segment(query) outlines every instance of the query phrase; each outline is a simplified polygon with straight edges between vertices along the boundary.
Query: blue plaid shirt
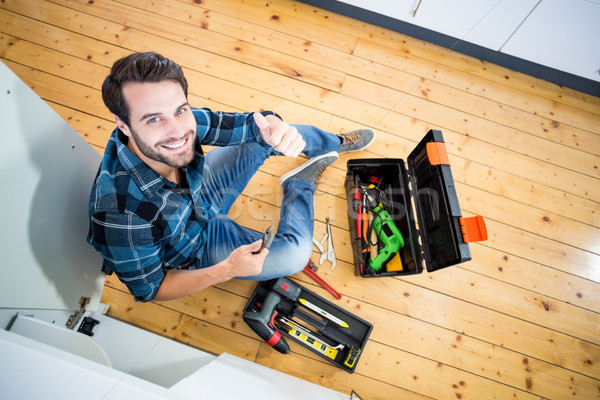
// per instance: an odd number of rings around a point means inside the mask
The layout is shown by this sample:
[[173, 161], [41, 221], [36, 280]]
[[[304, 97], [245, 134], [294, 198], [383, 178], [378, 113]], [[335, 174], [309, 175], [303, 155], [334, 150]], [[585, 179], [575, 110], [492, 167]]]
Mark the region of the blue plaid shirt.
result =
[[[89, 200], [90, 227], [87, 240], [103, 257], [105, 267], [116, 274], [138, 301], [149, 301], [153, 299], [168, 269], [194, 269], [196, 252], [206, 243], [206, 224], [210, 218], [221, 211], [215, 207], [200, 200], [204, 155], [201, 145], [228, 146], [249, 142], [257, 142], [267, 146], [262, 139], [251, 113], [227, 113], [191, 108], [197, 123], [198, 136], [195, 146], [195, 158], [185, 169], [189, 190], [183, 190], [151, 169], [126, 147], [127, 139], [118, 128], [114, 130], [108, 142]], [[264, 111], [264, 115], [274, 113]]]

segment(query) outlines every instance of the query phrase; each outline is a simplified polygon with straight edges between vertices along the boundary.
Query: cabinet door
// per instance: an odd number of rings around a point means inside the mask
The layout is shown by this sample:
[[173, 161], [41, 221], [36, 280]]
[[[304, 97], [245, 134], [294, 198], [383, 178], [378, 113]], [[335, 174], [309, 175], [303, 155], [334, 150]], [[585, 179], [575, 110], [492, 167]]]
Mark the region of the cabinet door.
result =
[[0, 288], [0, 308], [79, 310], [79, 299], [83, 296], [92, 298], [88, 310], [93, 310], [99, 301], [104, 279], [101, 270], [101, 257], [86, 241], [88, 226], [87, 205], [91, 188], [101, 157], [91, 146], [6, 66], [0, 62], [0, 112], [3, 123], [3, 142], [0, 148], [0, 174], [4, 189], [1, 200], [2, 220], [0, 231], [2, 250]]

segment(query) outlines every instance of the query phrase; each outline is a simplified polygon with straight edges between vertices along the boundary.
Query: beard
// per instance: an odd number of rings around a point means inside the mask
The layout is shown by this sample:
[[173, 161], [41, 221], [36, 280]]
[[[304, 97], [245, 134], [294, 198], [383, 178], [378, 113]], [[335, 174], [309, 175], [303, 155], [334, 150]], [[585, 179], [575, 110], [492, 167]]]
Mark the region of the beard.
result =
[[[137, 133], [130, 128], [131, 135], [140, 152], [149, 159], [162, 163], [174, 168], [182, 168], [190, 164], [193, 160], [195, 156], [195, 147], [194, 142], [196, 138], [196, 132], [190, 129], [182, 138], [157, 143], [153, 146], [143, 141]], [[186, 148], [180, 152], [168, 152], [170, 151], [161, 152], [162, 146], [179, 142], [185, 139], [187, 141], [184, 146]]]

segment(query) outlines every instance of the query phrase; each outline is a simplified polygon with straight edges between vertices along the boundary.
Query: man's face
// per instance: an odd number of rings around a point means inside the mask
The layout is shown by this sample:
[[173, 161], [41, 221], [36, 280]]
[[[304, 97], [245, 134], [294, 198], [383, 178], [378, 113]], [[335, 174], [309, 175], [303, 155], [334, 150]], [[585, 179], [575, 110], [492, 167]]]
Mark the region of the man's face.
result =
[[154, 170], [164, 176], [169, 175], [173, 169], [183, 167], [189, 164], [194, 158], [194, 143], [196, 135], [196, 123], [180, 83], [170, 80], [157, 83], [143, 83], [131, 82], [123, 85], [123, 94], [129, 107], [130, 124], [126, 125], [117, 117], [117, 124], [121, 131], [130, 138], [129, 146], [132, 151]]

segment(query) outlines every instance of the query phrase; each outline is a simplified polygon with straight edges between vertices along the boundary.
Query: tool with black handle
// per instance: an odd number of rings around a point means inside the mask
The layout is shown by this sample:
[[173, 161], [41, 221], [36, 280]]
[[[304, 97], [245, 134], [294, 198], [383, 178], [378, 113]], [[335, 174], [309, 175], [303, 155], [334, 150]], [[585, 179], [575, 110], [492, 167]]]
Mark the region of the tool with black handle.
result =
[[275, 319], [278, 313], [276, 307], [282, 299], [277, 293], [271, 291], [267, 295], [262, 303], [259, 311], [248, 311], [244, 312], [243, 317], [244, 321], [265, 341], [276, 350], [284, 354], [289, 353], [289, 346], [275, 326]]
[[269, 249], [271, 245], [274, 238], [275, 234], [273, 233], [274, 227], [272, 224], [271, 226], [267, 228], [265, 232], [263, 234], [261, 247], [256, 251], [252, 253], [254, 254], [258, 254], [265, 248]]

